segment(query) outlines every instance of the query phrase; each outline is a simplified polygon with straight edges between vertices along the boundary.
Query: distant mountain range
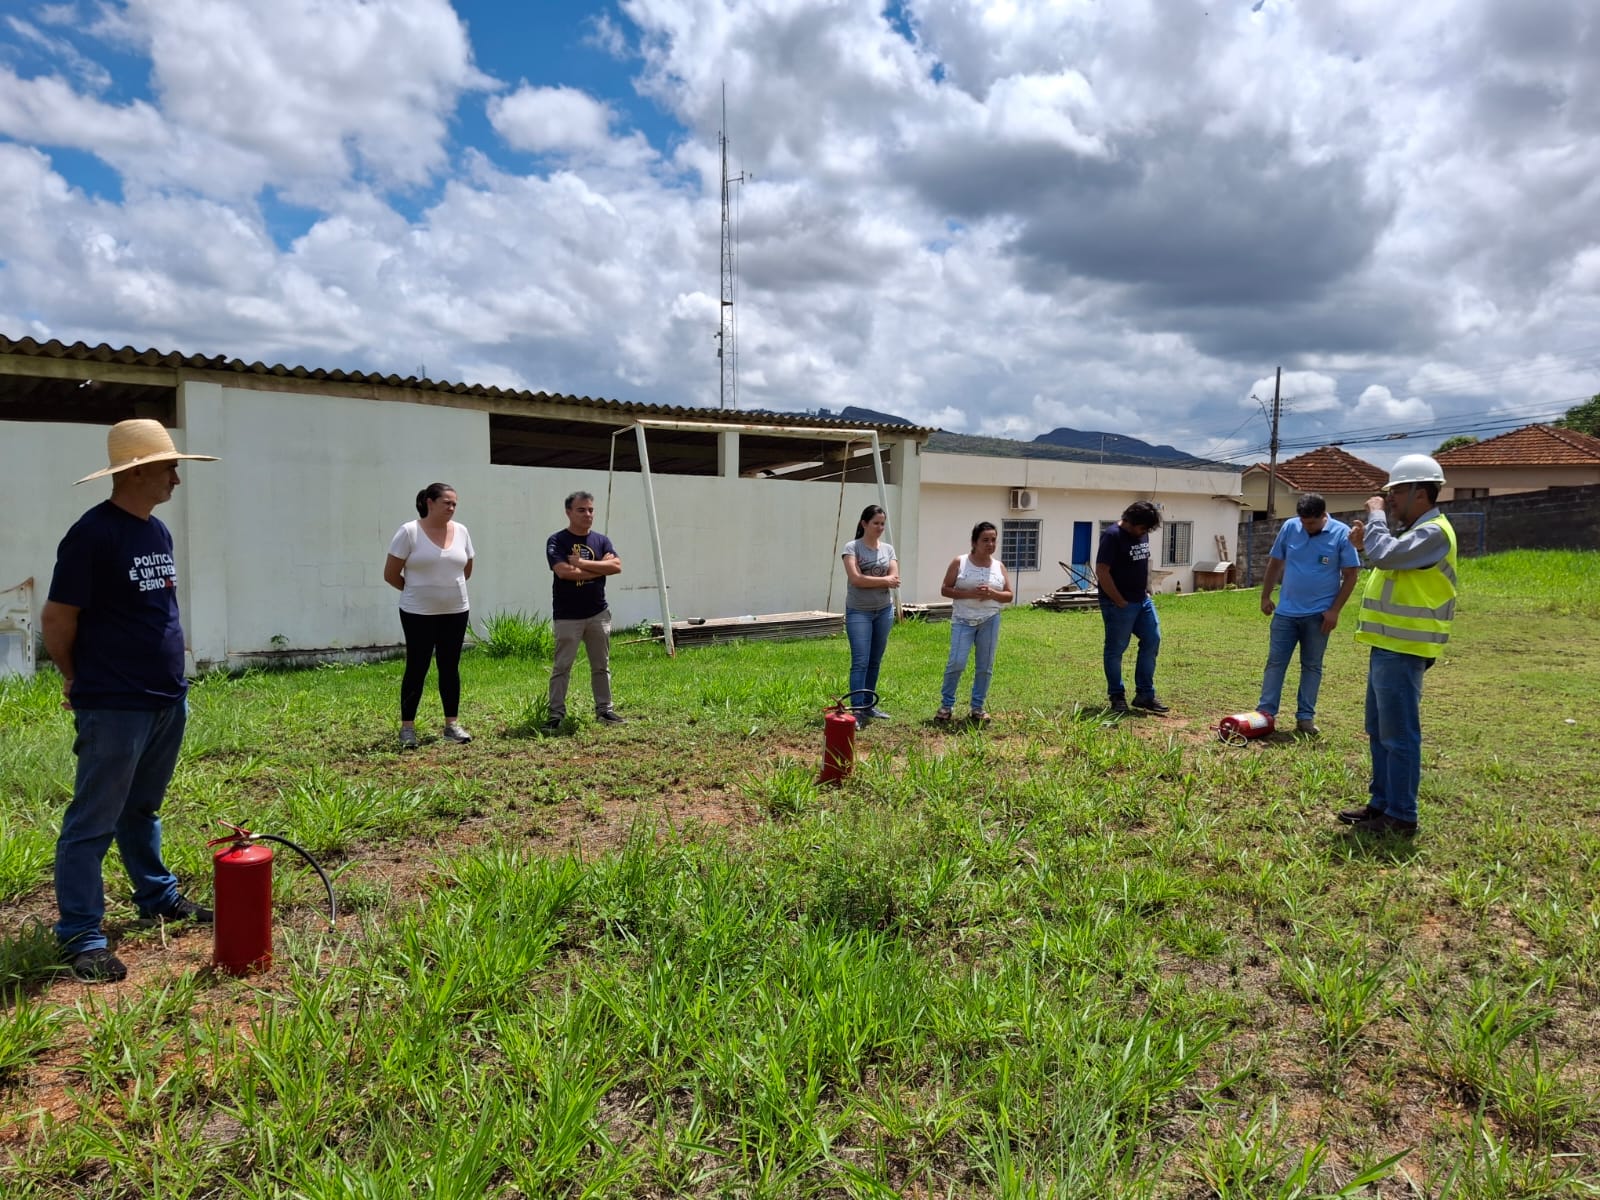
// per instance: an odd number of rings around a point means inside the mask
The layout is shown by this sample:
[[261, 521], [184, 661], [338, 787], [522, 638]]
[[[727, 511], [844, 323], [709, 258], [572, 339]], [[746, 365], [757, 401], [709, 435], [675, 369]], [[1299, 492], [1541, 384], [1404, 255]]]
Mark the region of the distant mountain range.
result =
[[[958, 434], [940, 430], [929, 439], [928, 450], [936, 452], [978, 454], [1003, 457], [1033, 457], [1082, 462], [1100, 462], [1125, 465], [1170, 465], [1175, 467], [1204, 468], [1239, 471], [1238, 465], [1205, 460], [1169, 445], [1154, 445], [1137, 438], [1122, 434], [1085, 431], [1062, 427], [1040, 435], [1030, 442], [1011, 439]], [[900, 416], [857, 406], [850, 406], [837, 413], [820, 409], [818, 416], [880, 425], [915, 424]]]
[[1120, 434], [1076, 430], [1071, 428], [1061, 427], [1036, 437], [1033, 442], [1099, 453], [1113, 454], [1142, 459], [1200, 464], [1206, 461], [1168, 445], [1153, 445], [1140, 439]]

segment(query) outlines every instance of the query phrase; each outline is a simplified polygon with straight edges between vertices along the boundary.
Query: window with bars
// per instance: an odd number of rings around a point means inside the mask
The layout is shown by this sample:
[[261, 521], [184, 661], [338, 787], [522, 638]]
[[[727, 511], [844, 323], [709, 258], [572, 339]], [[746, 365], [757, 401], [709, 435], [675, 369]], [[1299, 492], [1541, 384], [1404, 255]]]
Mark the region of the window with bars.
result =
[[999, 557], [1008, 569], [1015, 571], [1036, 571], [1040, 569], [1040, 549], [1042, 520], [1003, 520], [1001, 531]]
[[1163, 527], [1165, 532], [1164, 539], [1165, 550], [1164, 561], [1166, 565], [1183, 565], [1191, 562], [1192, 532], [1193, 521], [1167, 522]]

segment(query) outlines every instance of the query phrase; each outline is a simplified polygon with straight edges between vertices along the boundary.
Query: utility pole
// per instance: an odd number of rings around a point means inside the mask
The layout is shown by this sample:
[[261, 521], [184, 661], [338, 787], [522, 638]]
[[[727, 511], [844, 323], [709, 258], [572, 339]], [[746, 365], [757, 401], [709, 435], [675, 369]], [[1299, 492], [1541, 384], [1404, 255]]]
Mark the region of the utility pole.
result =
[[730, 186], [745, 181], [744, 173], [730, 177], [728, 165], [728, 148], [726, 106], [726, 87], [724, 82], [722, 89], [722, 130], [718, 133], [721, 156], [721, 248], [719, 326], [717, 355], [719, 368], [719, 409], [728, 407], [731, 363], [733, 402], [737, 408], [737, 373], [736, 322], [734, 312], [735, 271], [733, 231], [730, 215]]
[[1277, 461], [1279, 448], [1279, 427], [1281, 411], [1281, 365], [1277, 370], [1271, 419], [1270, 444], [1270, 454], [1267, 499], [1267, 517], [1270, 521], [1275, 515], [1274, 509]]

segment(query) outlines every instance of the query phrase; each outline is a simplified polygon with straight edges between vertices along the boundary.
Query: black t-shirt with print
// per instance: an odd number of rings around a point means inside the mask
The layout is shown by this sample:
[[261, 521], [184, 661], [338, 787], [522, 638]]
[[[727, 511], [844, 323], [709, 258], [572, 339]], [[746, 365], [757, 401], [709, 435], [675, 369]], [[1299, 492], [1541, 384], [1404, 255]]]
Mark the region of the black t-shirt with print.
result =
[[1109, 565], [1111, 577], [1123, 599], [1131, 603], [1141, 603], [1148, 591], [1150, 547], [1148, 534], [1134, 534], [1126, 532], [1118, 522], [1102, 532], [1095, 561]]
[[[606, 610], [605, 577], [581, 581], [565, 580], [553, 574], [552, 595], [552, 620], [586, 619]], [[568, 561], [574, 547], [579, 548], [580, 558], [587, 560], [598, 560], [615, 553], [614, 546], [606, 536], [592, 531], [584, 537], [579, 537], [566, 528], [549, 536], [547, 544], [547, 562], [552, 568], [559, 562]]]
[[80, 609], [72, 655], [75, 676], [70, 695], [72, 706], [83, 709], [158, 710], [182, 701], [186, 694], [184, 646], [177, 596], [178, 579], [171, 533], [159, 518], [139, 518], [108, 500], [85, 512], [60, 542], [48, 599]]

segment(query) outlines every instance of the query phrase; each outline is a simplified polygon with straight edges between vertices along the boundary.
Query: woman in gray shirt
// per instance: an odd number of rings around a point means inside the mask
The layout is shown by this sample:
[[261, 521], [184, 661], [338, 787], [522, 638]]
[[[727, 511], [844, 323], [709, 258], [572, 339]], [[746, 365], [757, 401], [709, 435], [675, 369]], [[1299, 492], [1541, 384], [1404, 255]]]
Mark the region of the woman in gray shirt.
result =
[[886, 528], [886, 514], [880, 506], [870, 505], [863, 510], [854, 539], [843, 547], [841, 554], [848, 580], [846, 603], [846, 631], [851, 651], [850, 681], [851, 697], [858, 720], [887, 719], [889, 715], [875, 704], [864, 705], [865, 693], [875, 693], [882, 657], [895, 616], [892, 590], [899, 588], [898, 564], [893, 546], [881, 540]]

